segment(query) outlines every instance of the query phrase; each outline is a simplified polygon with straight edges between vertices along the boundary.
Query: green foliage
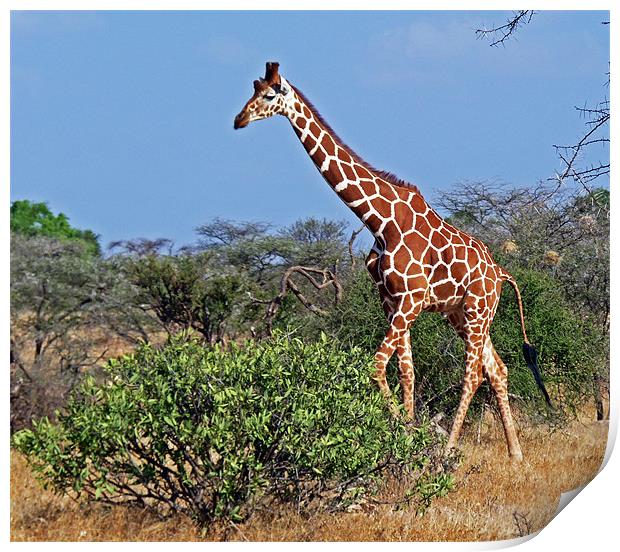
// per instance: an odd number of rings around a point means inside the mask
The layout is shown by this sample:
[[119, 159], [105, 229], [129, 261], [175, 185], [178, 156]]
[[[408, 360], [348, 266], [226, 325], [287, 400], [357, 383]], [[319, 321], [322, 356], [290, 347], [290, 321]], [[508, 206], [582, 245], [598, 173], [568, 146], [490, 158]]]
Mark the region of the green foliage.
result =
[[164, 327], [171, 333], [178, 328], [187, 329], [191, 328], [202, 334], [207, 341], [212, 342], [221, 340], [223, 336], [224, 324], [229, 321], [239, 301], [242, 279], [240, 275], [224, 272], [218, 264], [212, 262], [212, 255], [207, 252], [193, 255], [187, 254], [164, 256], [153, 254], [128, 259], [124, 266], [129, 279], [140, 291], [139, 302], [148, 304]]
[[371, 382], [372, 356], [355, 346], [346, 351], [323, 335], [317, 343], [307, 344], [279, 333], [264, 343], [251, 342], [225, 350], [217, 346], [208, 349], [186, 335], [173, 338], [161, 351], [144, 344], [133, 354], [108, 362], [106, 383], [98, 384], [87, 378], [54, 424], [45, 419], [14, 435], [13, 445], [28, 457], [40, 480], [60, 492], [73, 492], [108, 502], [130, 502], [188, 513], [201, 525], [219, 517], [242, 518], [259, 500], [292, 500], [301, 507], [319, 498], [326, 507], [342, 507], [375, 491], [388, 472], [410, 478], [410, 497], [421, 507], [452, 488], [452, 478], [433, 459], [437, 441], [424, 424], [417, 428], [408, 427], [390, 416], [384, 401]]
[[97, 235], [90, 230], [80, 230], [72, 227], [69, 223], [67, 216], [62, 213], [54, 215], [45, 203], [33, 203], [28, 200], [17, 200], [12, 203], [10, 211], [10, 225], [11, 231], [29, 236], [45, 236], [65, 240], [77, 240], [84, 243], [87, 254], [99, 256], [101, 252]]
[[325, 267], [332, 267], [342, 261], [346, 254], [346, 239], [344, 233], [347, 224], [342, 221], [333, 221], [326, 219], [306, 218], [297, 221], [280, 232], [280, 236], [289, 241], [284, 257], [288, 265], [299, 265]]
[[[539, 351], [539, 362], [543, 378], [557, 408], [554, 414], [570, 413], [583, 403], [585, 397], [592, 396], [595, 377], [605, 365], [606, 336], [597, 326], [575, 314], [556, 280], [544, 272], [530, 269], [512, 271], [520, 287], [523, 300], [528, 337]], [[437, 313], [422, 313], [411, 328], [412, 348], [416, 374], [415, 390], [417, 408], [433, 413], [440, 411], [453, 412], [460, 397], [459, 391], [464, 371], [464, 346], [450, 325]], [[387, 325], [374, 283], [366, 273], [360, 270], [346, 288], [343, 301], [335, 310], [328, 321], [328, 332], [350, 346], [360, 346], [371, 352], [378, 347], [385, 335]], [[523, 411], [533, 415], [548, 414], [544, 401], [522, 356], [522, 337], [516, 300], [512, 288], [506, 285], [491, 330], [492, 339], [496, 349], [508, 367], [510, 392], [521, 399], [518, 404]], [[486, 383], [476, 395], [474, 404], [491, 400], [492, 391]], [[392, 386], [397, 384], [396, 361], [393, 357], [388, 374]]]
[[361, 268], [354, 273], [345, 286], [344, 299], [331, 313], [326, 325], [330, 332], [348, 346], [359, 346], [370, 352], [374, 352], [379, 346], [385, 335], [388, 328], [385, 315], [381, 305], [378, 291], [376, 286], [365, 269]]
[[[608, 351], [608, 342], [605, 333], [587, 317], [580, 316], [573, 310], [557, 280], [547, 273], [530, 269], [518, 269], [511, 272], [519, 284], [524, 305], [528, 337], [539, 351], [539, 361], [545, 384], [551, 394], [555, 407], [572, 413], [583, 404], [585, 398], [592, 395], [595, 378], [605, 368]], [[492, 329], [492, 336], [496, 349], [509, 368], [509, 385], [515, 394], [527, 400], [537, 397], [541, 406], [540, 394], [530, 373], [525, 369], [520, 347], [515, 346], [522, 341], [517, 303], [511, 288], [506, 285]]]
[[610, 190], [603, 188], [599, 187], [593, 189], [585, 195], [580, 197], [576, 203], [579, 205], [579, 203], [586, 204], [586, 209], [591, 209], [593, 204], [609, 211], [611, 203], [610, 202]]

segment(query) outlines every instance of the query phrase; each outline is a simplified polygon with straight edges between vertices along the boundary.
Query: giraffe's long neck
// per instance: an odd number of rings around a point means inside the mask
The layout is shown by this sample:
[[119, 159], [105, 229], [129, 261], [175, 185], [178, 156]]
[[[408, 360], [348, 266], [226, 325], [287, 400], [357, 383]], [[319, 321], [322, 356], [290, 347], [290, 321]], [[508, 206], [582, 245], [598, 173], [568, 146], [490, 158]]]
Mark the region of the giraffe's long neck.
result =
[[[362, 220], [370, 231], [377, 237], [381, 236], [386, 223], [386, 212], [391, 210], [389, 203], [397, 199], [398, 195], [396, 188], [361, 160], [352, 150], [342, 143], [298, 90], [293, 88], [294, 100], [287, 116], [291, 123], [295, 132], [312, 160], [327, 182], [356, 215]], [[410, 195], [420, 195], [412, 187]]]

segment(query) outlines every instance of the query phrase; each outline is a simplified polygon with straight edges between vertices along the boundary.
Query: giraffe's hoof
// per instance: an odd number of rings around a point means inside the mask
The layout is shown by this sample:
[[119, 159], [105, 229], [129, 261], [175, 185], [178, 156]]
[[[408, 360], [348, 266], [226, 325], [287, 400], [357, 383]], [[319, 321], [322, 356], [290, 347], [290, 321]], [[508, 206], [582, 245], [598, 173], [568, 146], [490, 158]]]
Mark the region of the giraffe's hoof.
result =
[[418, 426], [414, 417], [408, 415], [406, 416], [405, 416], [403, 420], [404, 424], [407, 428], [414, 429], [418, 427]]
[[517, 451], [510, 454], [510, 458], [513, 463], [517, 464], [522, 462], [523, 460], [523, 455], [521, 451]]
[[448, 443], [445, 448], [444, 451], [444, 456], [449, 456], [453, 455], [458, 452], [456, 446], [452, 444]]

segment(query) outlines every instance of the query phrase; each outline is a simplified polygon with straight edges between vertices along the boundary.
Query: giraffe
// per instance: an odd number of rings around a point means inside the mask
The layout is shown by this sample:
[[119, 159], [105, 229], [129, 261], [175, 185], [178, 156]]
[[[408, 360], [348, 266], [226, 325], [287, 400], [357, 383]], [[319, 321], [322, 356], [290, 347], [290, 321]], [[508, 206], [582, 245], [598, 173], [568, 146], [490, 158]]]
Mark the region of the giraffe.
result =
[[409, 329], [422, 311], [441, 312], [466, 344], [465, 370], [460, 400], [446, 446], [447, 450], [455, 448], [471, 399], [486, 376], [494, 392], [498, 403], [510, 457], [519, 462], [523, 457], [509, 405], [507, 386], [507, 368], [492, 345], [489, 330], [498, 305], [503, 281], [512, 286], [516, 295], [523, 338], [523, 354], [546, 401], [551, 403], [537, 367], [537, 352], [529, 343], [526, 333], [521, 296], [517, 283], [508, 272], [495, 263], [486, 245], [443, 220], [425, 200], [417, 187], [387, 172], [375, 169], [343, 143], [303, 94], [279, 74], [279, 63], [267, 62], [265, 77], [254, 81], [254, 93], [234, 120], [234, 129], [244, 128], [251, 122], [278, 114], [287, 117], [306, 151], [327, 183], [365, 225], [376, 239], [366, 260], [368, 270], [377, 287], [389, 326], [386, 335], [376, 353], [374, 378], [392, 411], [397, 413], [386, 378], [386, 366], [392, 355], [397, 354], [404, 406], [408, 418], [414, 420], [414, 368]]

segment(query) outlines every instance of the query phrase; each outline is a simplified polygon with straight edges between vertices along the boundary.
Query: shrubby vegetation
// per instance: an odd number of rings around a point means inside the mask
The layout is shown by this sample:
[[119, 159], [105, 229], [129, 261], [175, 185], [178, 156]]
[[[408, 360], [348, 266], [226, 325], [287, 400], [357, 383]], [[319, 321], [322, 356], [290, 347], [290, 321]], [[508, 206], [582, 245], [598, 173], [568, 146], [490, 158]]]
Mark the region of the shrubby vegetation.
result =
[[218, 517], [242, 518], [256, 507], [271, 500], [293, 501], [301, 508], [313, 507], [319, 498], [324, 507], [341, 508], [372, 495], [389, 472], [408, 479], [410, 489], [402, 498], [424, 508], [434, 496], [441, 496], [451, 488], [452, 480], [437, 460], [437, 439], [425, 424], [411, 428], [391, 417], [370, 378], [372, 355], [356, 347], [343, 351], [337, 342], [324, 337], [310, 345], [276, 332], [275, 336], [261, 343], [254, 341], [224, 349], [219, 346], [207, 348], [199, 341], [180, 334], [160, 350], [144, 343], [134, 353], [109, 362], [103, 384], [88, 377], [73, 396], [56, 424], [42, 418], [32, 429], [16, 433], [12, 443], [29, 458], [41, 480], [60, 492], [75, 493], [109, 502], [128, 502], [187, 513], [202, 525]]
[[[129, 343], [150, 342], [163, 331], [168, 335], [187, 328], [199, 332], [208, 344], [225, 343], [246, 337], [263, 338], [276, 329], [294, 328], [307, 341], [316, 341], [322, 330], [344, 342], [373, 351], [383, 337], [386, 325], [375, 290], [364, 269], [363, 256], [349, 246], [344, 223], [308, 218], [275, 232], [265, 223], [241, 223], [218, 219], [197, 229], [198, 243], [176, 249], [170, 240], [133, 240], [116, 243], [107, 258], [84, 255], [84, 241], [14, 233], [12, 243], [12, 345], [14, 405], [15, 429], [28, 423], [31, 415], [49, 415], [81, 373], [105, 351], [94, 346], [95, 326], [106, 335], [116, 335]], [[603, 190], [575, 197], [545, 188], [523, 190], [482, 183], [462, 185], [459, 193], [440, 198], [455, 224], [486, 240], [498, 261], [516, 275], [524, 295], [528, 330], [532, 342], [539, 347], [543, 374], [555, 392], [562, 411], [573, 411], [580, 394], [597, 397], [599, 416], [603, 416], [600, 392], [606, 388], [607, 372], [609, 293], [608, 193]], [[416, 366], [418, 407], [452, 412], [462, 376], [463, 346], [452, 330], [438, 315], [423, 314], [412, 329]], [[540, 401], [521, 359], [513, 293], [507, 289], [492, 328], [497, 349], [509, 366], [511, 392], [524, 410], [541, 412]], [[28, 202], [15, 202], [11, 220], [14, 228], [29, 228], [24, 213], [39, 212]], [[42, 373], [46, 381], [66, 381], [55, 393], [55, 385], [45, 387], [46, 401], [40, 397]], [[476, 400], [489, 399], [483, 391]]]
[[[385, 335], [386, 323], [374, 285], [365, 270], [363, 258], [341, 222], [307, 218], [277, 231], [264, 224], [216, 220], [197, 229], [198, 242], [177, 249], [170, 240], [131, 240], [114, 244], [106, 256], [96, 255], [84, 237], [48, 228], [65, 228], [66, 216], [40, 215], [47, 223], [34, 223], [23, 213], [42, 212], [25, 204], [12, 209], [11, 264], [11, 425], [15, 434], [14, 445], [28, 456], [41, 478], [57, 489], [111, 502], [128, 501], [188, 513], [202, 524], [219, 517], [237, 518], [272, 500], [340, 507], [372, 494], [390, 472], [409, 479], [412, 499], [422, 507], [450, 487], [450, 476], [439, 468], [434, 451], [436, 439], [424, 423], [416, 430], [390, 418], [385, 403], [370, 383], [373, 353]], [[604, 416], [603, 397], [608, 383], [609, 319], [609, 194], [598, 189], [587, 195], [569, 196], [549, 188], [522, 190], [486, 184], [464, 184], [458, 193], [442, 197], [443, 206], [455, 224], [486, 241], [497, 260], [517, 278], [523, 298], [528, 336], [539, 351], [541, 370], [555, 408], [548, 410], [521, 355], [521, 337], [514, 292], [506, 285], [492, 328], [493, 342], [508, 367], [512, 406], [533, 420], [560, 424], [594, 398], [599, 419]], [[449, 421], [459, 399], [464, 363], [463, 343], [440, 315], [423, 313], [411, 329], [416, 376], [415, 397], [420, 422], [442, 412]], [[101, 367], [111, 337], [136, 351]], [[490, 389], [485, 384], [476, 395], [470, 413], [496, 405]], [[392, 388], [399, 386], [394, 359], [388, 373]]]

